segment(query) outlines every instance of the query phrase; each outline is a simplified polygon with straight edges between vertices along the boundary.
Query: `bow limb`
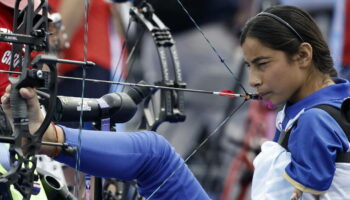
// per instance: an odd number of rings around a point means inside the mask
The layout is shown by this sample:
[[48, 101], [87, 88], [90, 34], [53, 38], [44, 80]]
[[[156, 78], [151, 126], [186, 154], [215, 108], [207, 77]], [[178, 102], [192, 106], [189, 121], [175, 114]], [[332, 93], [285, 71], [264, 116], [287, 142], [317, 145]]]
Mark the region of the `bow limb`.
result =
[[[159, 57], [162, 79], [155, 84], [158, 86], [162, 87], [185, 88], [187, 84], [183, 82], [181, 69], [177, 52], [173, 38], [169, 30], [157, 16], [154, 12], [153, 7], [145, 1], [138, 6], [130, 8], [130, 14], [133, 20], [144, 27], [148, 31], [151, 33]], [[181, 122], [185, 120], [184, 107], [184, 95], [182, 91], [161, 90], [159, 103], [160, 107], [157, 113], [152, 105], [155, 95], [152, 95], [145, 100], [144, 106], [145, 126], [144, 128], [155, 131], [159, 126], [162, 123], [166, 121], [171, 122]], [[158, 92], [155, 89], [153, 93]], [[173, 72], [174, 76], [170, 77]], [[166, 58], [168, 54], [170, 58]]]

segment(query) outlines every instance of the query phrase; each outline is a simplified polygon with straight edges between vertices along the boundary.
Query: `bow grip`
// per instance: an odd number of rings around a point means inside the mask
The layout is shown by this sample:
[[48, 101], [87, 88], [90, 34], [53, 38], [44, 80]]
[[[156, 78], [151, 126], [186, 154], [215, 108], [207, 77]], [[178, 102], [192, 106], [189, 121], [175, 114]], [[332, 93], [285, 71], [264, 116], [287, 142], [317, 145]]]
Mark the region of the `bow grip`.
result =
[[26, 100], [22, 98], [19, 92], [19, 89], [18, 89], [12, 85], [12, 89], [10, 93], [10, 101], [12, 112], [13, 117], [13, 121], [14, 125], [19, 124], [27, 124], [28, 122], [28, 116], [27, 105]]

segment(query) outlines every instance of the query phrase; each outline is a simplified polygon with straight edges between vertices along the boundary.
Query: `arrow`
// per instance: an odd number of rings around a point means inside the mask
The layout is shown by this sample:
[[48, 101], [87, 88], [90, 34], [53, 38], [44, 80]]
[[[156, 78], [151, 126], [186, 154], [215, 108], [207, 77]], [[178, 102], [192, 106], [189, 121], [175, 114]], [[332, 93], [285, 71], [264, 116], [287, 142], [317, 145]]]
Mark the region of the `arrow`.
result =
[[[171, 90], [189, 92], [197, 93], [210, 94], [214, 95], [227, 97], [231, 98], [240, 97], [248, 100], [249, 99], [256, 99], [258, 100], [262, 98], [257, 94], [248, 94], [250, 93], [244, 94], [238, 94], [231, 90], [227, 90], [211, 91], [196, 89], [183, 88], [179, 88], [164, 86], [154, 85], [135, 83], [122, 82], [114, 81], [101, 80], [95, 79], [91, 79], [85, 78], [85, 79], [77, 77], [62, 76], [58, 76], [58, 78], [65, 79], [75, 80], [79, 80], [81, 81], [83, 80], [91, 82], [102, 83], [115, 84], [128, 86], [145, 87], [157, 89]], [[17, 72], [4, 70], [0, 70], [0, 73], [4, 73], [21, 74], [21, 72]]]

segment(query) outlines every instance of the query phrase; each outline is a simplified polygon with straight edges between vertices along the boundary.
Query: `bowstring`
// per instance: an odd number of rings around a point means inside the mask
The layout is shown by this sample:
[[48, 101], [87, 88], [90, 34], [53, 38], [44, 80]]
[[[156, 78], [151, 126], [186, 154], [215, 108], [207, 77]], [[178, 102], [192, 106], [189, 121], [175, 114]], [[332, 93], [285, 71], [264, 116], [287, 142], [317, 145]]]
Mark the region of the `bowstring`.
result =
[[[78, 144], [78, 150], [76, 154], [76, 166], [75, 166], [77, 171], [75, 175], [75, 182], [78, 182], [77, 186], [78, 188], [75, 187], [75, 193], [74, 191], [75, 196], [79, 196], [80, 182], [80, 173], [79, 173], [81, 161], [80, 159], [80, 155], [82, 146], [82, 140], [81, 135], [82, 137], [83, 121], [84, 100], [85, 88], [86, 70], [86, 66], [82, 65], [82, 84], [81, 99], [80, 112], [79, 123]], [[84, 35], [83, 56], [83, 60], [86, 64], [87, 62], [88, 50], [88, 27], [89, 13], [88, 13], [90, 5], [90, 0], [84, 0]], [[85, 181], [81, 183], [85, 186]]]

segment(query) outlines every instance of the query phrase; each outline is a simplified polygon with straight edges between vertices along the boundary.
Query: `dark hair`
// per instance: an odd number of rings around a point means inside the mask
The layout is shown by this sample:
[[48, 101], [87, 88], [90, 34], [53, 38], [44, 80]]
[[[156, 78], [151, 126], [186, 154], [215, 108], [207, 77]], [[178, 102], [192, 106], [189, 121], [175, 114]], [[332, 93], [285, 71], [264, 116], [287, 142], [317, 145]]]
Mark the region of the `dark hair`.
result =
[[[247, 37], [253, 37], [257, 39], [265, 45], [273, 49], [285, 52], [289, 58], [290, 58], [298, 52], [299, 47], [302, 42], [308, 42], [313, 48], [313, 61], [318, 70], [323, 73], [328, 74], [332, 77], [336, 77], [337, 73], [333, 66], [333, 62], [329, 48], [319, 28], [311, 16], [305, 11], [299, 8], [292, 6], [277, 6], [266, 9], [264, 12], [273, 14], [287, 23], [283, 23], [275, 18], [264, 14], [255, 16], [248, 21], [244, 27], [241, 34], [240, 40], [241, 46]], [[296, 32], [294, 32], [285, 24], [289, 24]], [[299, 37], [295, 34], [299, 34], [303, 41]]]

